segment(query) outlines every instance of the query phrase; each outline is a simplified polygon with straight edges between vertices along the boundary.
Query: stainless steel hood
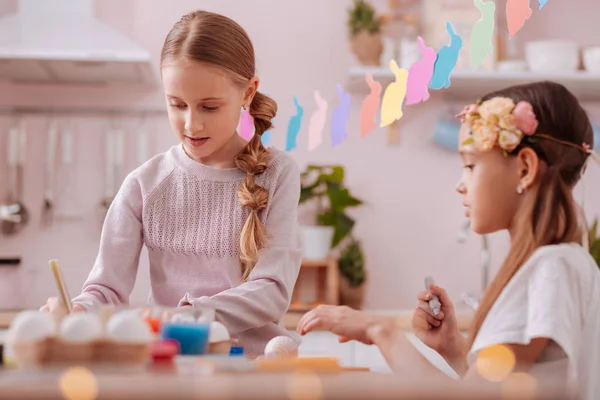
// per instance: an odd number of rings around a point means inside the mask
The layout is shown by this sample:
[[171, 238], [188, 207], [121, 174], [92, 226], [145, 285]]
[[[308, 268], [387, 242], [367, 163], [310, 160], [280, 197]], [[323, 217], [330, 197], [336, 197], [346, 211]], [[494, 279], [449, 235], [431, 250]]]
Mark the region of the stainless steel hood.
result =
[[0, 18], [0, 80], [16, 82], [54, 83], [69, 84], [90, 84], [123, 83], [141, 84], [154, 86], [157, 82], [153, 72], [150, 52], [132, 40], [96, 18], [94, 14], [93, 0], [18, 0], [19, 9], [16, 13]]

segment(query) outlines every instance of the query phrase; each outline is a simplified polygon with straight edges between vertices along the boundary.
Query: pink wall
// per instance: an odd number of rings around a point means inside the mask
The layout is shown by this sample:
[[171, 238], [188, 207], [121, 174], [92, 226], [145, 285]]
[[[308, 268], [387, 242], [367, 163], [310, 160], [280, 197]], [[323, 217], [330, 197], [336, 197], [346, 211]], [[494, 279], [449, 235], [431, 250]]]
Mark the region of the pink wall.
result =
[[[348, 185], [355, 195], [365, 200], [367, 205], [352, 213], [357, 219], [356, 235], [364, 241], [369, 273], [367, 308], [385, 309], [413, 307], [415, 293], [421, 289], [424, 275], [431, 275], [457, 299], [462, 291], [478, 291], [480, 286], [479, 238], [471, 236], [466, 244], [457, 244], [457, 233], [463, 221], [461, 198], [453, 191], [460, 172], [458, 156], [433, 146], [430, 139], [437, 115], [446, 109], [437, 97], [425, 104], [411, 107], [402, 120], [399, 146], [387, 146], [384, 129], [362, 139], [358, 137], [358, 107], [363, 97], [355, 97], [351, 122], [351, 138], [333, 150], [328, 143], [311, 153], [306, 152], [306, 130], [298, 140], [298, 149], [291, 152], [301, 166], [311, 163], [340, 163], [346, 165]], [[294, 114], [293, 95], [298, 95], [308, 117], [314, 108], [312, 93], [316, 88], [332, 103], [336, 100], [335, 85], [344, 82], [348, 65], [355, 63], [346, 38], [345, 19], [350, 1], [330, 1], [308, 0], [294, 2], [273, 0], [241, 1], [186, 1], [98, 0], [97, 12], [102, 19], [149, 48], [157, 61], [163, 39], [170, 27], [183, 13], [198, 7], [226, 14], [238, 21], [247, 29], [255, 44], [262, 89], [278, 101], [280, 108], [272, 143], [283, 149], [288, 118]], [[37, 307], [56, 291], [46, 264], [49, 258], [61, 260], [72, 296], [78, 291], [95, 259], [101, 226], [98, 211], [103, 192], [103, 135], [107, 122], [104, 118], [77, 119], [72, 122], [76, 132], [76, 162], [72, 184], [65, 189], [66, 196], [76, 202], [68, 207], [81, 215], [80, 221], [58, 222], [46, 231], [39, 226], [42, 201], [44, 149], [47, 120], [43, 117], [27, 120], [30, 133], [26, 177], [25, 200], [33, 215], [33, 221], [26, 231], [15, 237], [0, 236], [0, 256], [23, 256], [22, 268], [0, 270], [0, 308]], [[160, 90], [135, 89], [87, 89], [64, 87], [0, 84], [0, 104], [87, 105], [121, 107], [164, 107]], [[568, 10], [567, 2], [552, 1], [527, 23], [522, 32], [523, 38], [564, 37], [578, 40], [583, 45], [595, 44], [587, 29], [595, 23], [592, 16], [600, 14], [600, 4], [589, 0], [579, 10]], [[585, 201], [588, 215], [600, 215], [600, 189], [591, 185], [600, 179], [600, 168], [591, 167], [586, 177]], [[164, 117], [152, 121], [152, 154], [163, 151], [175, 142]], [[144, 302], [148, 284], [147, 264], [143, 256], [138, 281], [132, 295], [132, 302]], [[496, 234], [491, 241], [494, 268], [499, 265], [507, 243], [505, 234]], [[136, 167], [134, 134], [128, 137], [128, 169]], [[0, 4], [0, 15], [14, 10], [14, 1], [3, 0]], [[16, 288], [29, 276], [34, 276], [27, 295]], [[0, 135], [0, 159], [5, 160], [6, 134]], [[133, 134], [139, 120], [123, 121]], [[0, 168], [0, 187], [6, 186], [6, 172]], [[0, 131], [6, 132], [10, 120], [0, 119]], [[558, 22], [567, 25], [557, 33], [554, 28]], [[379, 0], [377, 5], [384, 7], [386, 2]], [[64, 182], [65, 173], [58, 177]]]

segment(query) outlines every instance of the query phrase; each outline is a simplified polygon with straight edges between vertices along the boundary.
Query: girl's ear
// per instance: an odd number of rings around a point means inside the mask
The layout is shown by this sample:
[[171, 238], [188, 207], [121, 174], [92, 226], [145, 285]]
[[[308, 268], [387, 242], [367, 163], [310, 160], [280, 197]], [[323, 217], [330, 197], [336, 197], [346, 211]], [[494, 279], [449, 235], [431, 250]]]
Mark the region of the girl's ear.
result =
[[540, 162], [539, 158], [533, 149], [526, 147], [520, 151], [517, 156], [517, 165], [520, 185], [523, 190], [526, 190], [533, 186], [539, 176]]
[[250, 106], [251, 103], [258, 90], [259, 80], [257, 77], [253, 77], [248, 83], [248, 84], [244, 93], [243, 105], [244, 104]]

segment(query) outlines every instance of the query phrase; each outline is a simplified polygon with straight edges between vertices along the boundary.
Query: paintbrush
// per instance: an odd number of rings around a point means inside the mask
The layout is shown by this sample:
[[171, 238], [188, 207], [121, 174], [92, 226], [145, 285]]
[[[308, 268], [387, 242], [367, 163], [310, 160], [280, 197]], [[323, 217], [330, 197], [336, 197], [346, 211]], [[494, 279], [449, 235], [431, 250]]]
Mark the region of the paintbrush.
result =
[[433, 284], [433, 279], [430, 277], [426, 277], [425, 280], [425, 286], [427, 291], [432, 294], [432, 299], [428, 302], [431, 310], [434, 315], [436, 316], [440, 313], [441, 309], [441, 304], [437, 295], [433, 294], [429, 288], [429, 284]]
[[50, 269], [53, 274], [62, 302], [66, 307], [69, 314], [72, 310], [72, 305], [64, 279], [59, 265], [58, 260], [50, 260], [49, 265]]

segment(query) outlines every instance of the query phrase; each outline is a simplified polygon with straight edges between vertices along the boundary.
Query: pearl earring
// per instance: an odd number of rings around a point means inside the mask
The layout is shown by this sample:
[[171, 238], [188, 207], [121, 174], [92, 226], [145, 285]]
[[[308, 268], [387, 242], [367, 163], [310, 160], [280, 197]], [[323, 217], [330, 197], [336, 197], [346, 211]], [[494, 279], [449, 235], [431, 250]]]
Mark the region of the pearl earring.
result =
[[519, 185], [518, 185], [516, 190], [518, 194], [522, 194], [524, 191], [524, 189], [520, 183]]

